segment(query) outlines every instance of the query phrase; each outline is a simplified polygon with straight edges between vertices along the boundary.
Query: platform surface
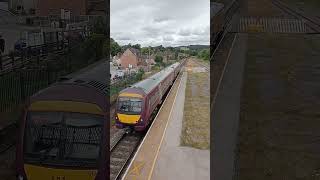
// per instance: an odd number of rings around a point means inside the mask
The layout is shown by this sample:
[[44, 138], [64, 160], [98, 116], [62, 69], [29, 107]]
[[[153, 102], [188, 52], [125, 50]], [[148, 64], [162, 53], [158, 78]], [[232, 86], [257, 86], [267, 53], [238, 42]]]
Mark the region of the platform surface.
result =
[[175, 98], [180, 85], [180, 76], [178, 78], [173, 86], [171, 91], [168, 95], [161, 108], [153, 123], [140, 146], [139, 147], [136, 153], [128, 167], [127, 171], [122, 179], [126, 180], [130, 180], [139, 179], [139, 180], [150, 179], [156, 162], [157, 157], [159, 153], [161, 142], [163, 141], [163, 137], [167, 124], [172, 107], [174, 103]]

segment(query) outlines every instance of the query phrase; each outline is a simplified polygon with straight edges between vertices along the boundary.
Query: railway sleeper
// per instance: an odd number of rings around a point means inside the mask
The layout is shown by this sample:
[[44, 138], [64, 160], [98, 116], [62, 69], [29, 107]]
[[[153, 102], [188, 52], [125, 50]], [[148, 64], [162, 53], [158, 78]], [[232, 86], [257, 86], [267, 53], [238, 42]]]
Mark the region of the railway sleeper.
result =
[[119, 157], [114, 157], [110, 158], [110, 161], [113, 162], [120, 162], [124, 161], [124, 159]]
[[123, 153], [118, 151], [114, 151], [116, 152], [113, 152], [111, 156], [114, 157], [118, 157], [118, 156], [122, 157], [123, 155]]
[[132, 148], [131, 147], [123, 146], [119, 146], [115, 148], [126, 151], [131, 151]]

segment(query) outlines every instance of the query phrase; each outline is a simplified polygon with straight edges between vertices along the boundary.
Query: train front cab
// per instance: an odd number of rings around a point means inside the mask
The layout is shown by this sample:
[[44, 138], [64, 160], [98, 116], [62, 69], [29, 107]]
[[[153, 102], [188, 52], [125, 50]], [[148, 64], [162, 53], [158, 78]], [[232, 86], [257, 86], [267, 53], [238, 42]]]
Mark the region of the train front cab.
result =
[[17, 160], [16, 164], [17, 168], [17, 179], [22, 180], [100, 180], [108, 178], [109, 174], [106, 170], [106, 146], [107, 142], [105, 137], [109, 137], [106, 134], [106, 114], [101, 105], [82, 101], [60, 100], [42, 100], [31, 101], [26, 107], [20, 129], [20, 133], [17, 146]]
[[144, 131], [147, 125], [147, 120], [143, 118], [145, 117], [146, 111], [144, 111], [145, 107], [145, 99], [143, 94], [142, 93], [132, 92], [121, 92], [118, 97], [116, 105], [115, 117], [116, 121], [116, 127], [121, 129], [122, 128], [128, 127], [133, 129], [136, 131]]

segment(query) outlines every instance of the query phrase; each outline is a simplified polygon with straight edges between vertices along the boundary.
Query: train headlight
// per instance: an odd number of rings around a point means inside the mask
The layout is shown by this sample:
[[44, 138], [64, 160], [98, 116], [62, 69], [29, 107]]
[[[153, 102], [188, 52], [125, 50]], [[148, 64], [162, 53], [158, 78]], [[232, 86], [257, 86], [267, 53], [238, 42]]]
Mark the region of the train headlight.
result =
[[143, 122], [143, 119], [141, 117], [140, 121]]

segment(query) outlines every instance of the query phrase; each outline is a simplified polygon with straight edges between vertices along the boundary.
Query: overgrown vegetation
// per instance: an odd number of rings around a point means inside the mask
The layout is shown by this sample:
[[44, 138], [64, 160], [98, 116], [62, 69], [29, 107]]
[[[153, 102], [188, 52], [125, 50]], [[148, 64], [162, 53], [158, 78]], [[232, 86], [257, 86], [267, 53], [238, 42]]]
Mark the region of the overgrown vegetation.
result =
[[130, 76], [126, 76], [120, 81], [115, 82], [117, 83], [112, 84], [112, 85], [110, 89], [110, 100], [111, 102], [115, 101], [117, 97], [119, 92], [130, 85], [131, 85], [137, 82], [142, 80], [143, 78], [144, 72], [143, 70], [139, 70], [138, 73], [135, 74]]
[[209, 49], [204, 49], [200, 51], [199, 51], [197, 55], [197, 57], [206, 61], [209, 61], [210, 55], [210, 53]]
[[[194, 147], [200, 149], [210, 149], [210, 107], [210, 99], [209, 101], [210, 92], [209, 73], [200, 73], [188, 72], [185, 98], [184, 109], [184, 118], [182, 128], [181, 141], [181, 145]], [[198, 66], [193, 62], [188, 62], [187, 66], [191, 67], [194, 66]]]

